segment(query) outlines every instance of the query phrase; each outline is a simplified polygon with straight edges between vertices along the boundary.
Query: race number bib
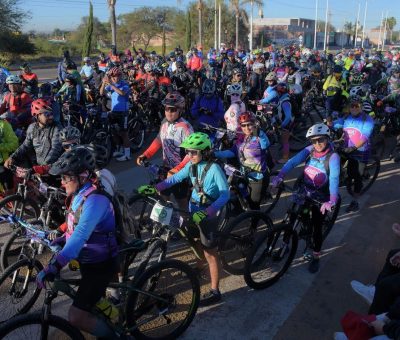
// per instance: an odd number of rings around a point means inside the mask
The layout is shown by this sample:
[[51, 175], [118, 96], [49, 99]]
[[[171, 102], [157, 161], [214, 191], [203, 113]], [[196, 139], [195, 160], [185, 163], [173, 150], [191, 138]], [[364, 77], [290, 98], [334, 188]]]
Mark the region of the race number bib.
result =
[[169, 225], [172, 217], [173, 209], [164, 206], [159, 203], [156, 203], [153, 208], [150, 217], [153, 221], [160, 223], [163, 225]]

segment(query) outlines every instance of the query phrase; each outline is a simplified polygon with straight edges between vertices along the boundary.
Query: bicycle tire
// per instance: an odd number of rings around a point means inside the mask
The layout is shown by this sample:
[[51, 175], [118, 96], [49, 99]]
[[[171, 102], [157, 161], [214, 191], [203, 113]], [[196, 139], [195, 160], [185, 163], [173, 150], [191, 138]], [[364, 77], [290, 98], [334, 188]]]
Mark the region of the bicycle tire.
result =
[[[370, 160], [373, 159], [373, 162], [368, 162], [364, 169], [364, 173], [362, 175], [363, 179], [367, 177], [367, 175], [369, 180], [365, 186], [364, 184], [359, 194], [360, 195], [364, 194], [365, 192], [369, 190], [369, 189], [375, 181], [379, 174], [380, 170], [380, 160], [378, 156], [371, 156]], [[347, 181], [346, 186], [347, 190], [350, 195], [354, 197], [354, 192], [353, 190], [351, 181]], [[372, 176], [368, 171], [368, 170], [372, 170], [375, 165], [375, 169], [372, 174]]]
[[[200, 287], [198, 279], [196, 275], [189, 265], [177, 260], [165, 260], [152, 266], [142, 274], [138, 280], [132, 284], [138, 291], [131, 292], [127, 298], [126, 309], [127, 324], [128, 328], [133, 328], [131, 332], [137, 339], [175, 339], [183, 333], [188, 328], [196, 314], [200, 298]], [[174, 289], [178, 291], [178, 295], [183, 288], [183, 283], [177, 272], [184, 273], [190, 285], [189, 292], [189, 299], [183, 300], [174, 295], [172, 301], [168, 305], [163, 304], [159, 301], [153, 302], [151, 297], [144, 296], [140, 291], [148, 291], [157, 294], [158, 283], [163, 276], [164, 271], [172, 270], [171, 284], [170, 291], [160, 295], [165, 299], [171, 299], [171, 290]], [[188, 303], [188, 308], [187, 313], [183, 320], [175, 329], [167, 330], [167, 333], [159, 334], [171, 326], [175, 321], [166, 318], [173, 317], [177, 318], [182, 315], [182, 312], [174, 309], [181, 307], [186, 300]], [[153, 307], [156, 307], [155, 316], [160, 317], [157, 319], [151, 319], [151, 323], [142, 323], [144, 322], [140, 319], [150, 313]], [[173, 314], [164, 315], [170, 306]], [[153, 324], [154, 321], [154, 331], [150, 328]], [[164, 323], [161, 328], [160, 322]], [[150, 283], [150, 288], [146, 286]], [[140, 326], [136, 327], [138, 323]]]
[[[256, 238], [256, 235], [265, 229], [271, 228], [273, 225], [271, 220], [268, 215], [261, 211], [246, 211], [232, 220], [222, 229], [218, 249], [223, 269], [230, 274], [237, 275], [242, 275], [244, 271], [245, 261], [247, 255], [254, 243]], [[259, 225], [260, 220], [262, 224]]]
[[128, 136], [130, 141], [131, 147], [132, 150], [136, 151], [140, 149], [143, 145], [145, 138], [145, 127], [144, 123], [140, 120], [135, 118], [129, 120], [128, 125]]
[[[267, 288], [271, 286], [279, 280], [283, 276], [290, 266], [296, 254], [298, 245], [298, 235], [288, 224], [279, 224], [268, 230], [260, 236], [246, 258], [244, 274], [244, 278], [247, 285], [252, 288], [257, 290]], [[272, 268], [272, 265], [282, 263], [283, 260], [283, 266], [273, 275], [269, 275], [265, 276], [266, 274], [263, 268], [268, 271], [268, 269]], [[283, 240], [283, 236], [289, 247], [284, 249], [282, 248]], [[266, 262], [270, 259], [271, 266]], [[278, 258], [274, 259], [274, 254]]]
[[[0, 339], [21, 339], [23, 338], [33, 340], [35, 339], [30, 329], [26, 334], [25, 332], [25, 336], [16, 334], [11, 337], [10, 333], [19, 329], [22, 333], [22, 327], [26, 326], [41, 325], [43, 328], [43, 317], [42, 312], [37, 312], [39, 313], [34, 313], [22, 315], [16, 317], [0, 325]], [[66, 320], [58, 316], [54, 315], [49, 315], [46, 323], [51, 327], [56, 329], [64, 334], [48, 334], [47, 336], [39, 335], [38, 339], [62, 339], [83, 340], [85, 339], [79, 330], [75, 328]]]
[[[33, 293], [21, 306], [17, 306], [16, 302], [22, 301], [29, 289], [25, 291], [17, 291], [17, 285], [23, 283], [26, 278], [18, 272], [13, 276], [16, 271], [24, 268], [25, 267], [30, 270], [35, 269], [38, 274], [43, 269], [43, 265], [36, 259], [23, 259], [6, 268], [0, 278], [0, 299], [1, 303], [0, 305], [6, 308], [14, 307], [14, 313], [10, 316], [8, 318], [4, 309], [0, 314], [0, 322], [3, 322], [17, 315], [26, 313], [30, 310], [37, 300], [40, 294], [41, 290], [36, 283], [36, 277], [28, 278], [28, 284], [32, 283], [33, 287]], [[10, 296], [12, 303], [8, 303], [4, 301], [6, 296]], [[13, 283], [14, 278], [14, 285], [10, 288], [8, 285]], [[31, 275], [32, 271], [28, 274]]]

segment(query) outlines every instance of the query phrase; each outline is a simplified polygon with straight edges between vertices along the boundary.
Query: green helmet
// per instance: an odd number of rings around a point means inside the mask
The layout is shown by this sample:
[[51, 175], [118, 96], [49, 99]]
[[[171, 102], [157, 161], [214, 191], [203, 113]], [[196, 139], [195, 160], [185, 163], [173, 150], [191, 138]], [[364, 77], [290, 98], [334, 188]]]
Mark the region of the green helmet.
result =
[[200, 132], [195, 132], [188, 136], [183, 142], [180, 146], [181, 147], [185, 149], [202, 150], [204, 150], [208, 148], [211, 148], [211, 141], [208, 135], [204, 133]]

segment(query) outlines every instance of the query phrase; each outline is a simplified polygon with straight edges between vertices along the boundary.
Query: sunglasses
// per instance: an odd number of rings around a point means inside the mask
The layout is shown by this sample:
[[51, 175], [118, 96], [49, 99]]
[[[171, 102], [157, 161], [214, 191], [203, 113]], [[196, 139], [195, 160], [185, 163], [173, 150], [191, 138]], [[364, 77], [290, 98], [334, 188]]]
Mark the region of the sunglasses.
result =
[[165, 107], [165, 111], [168, 112], [174, 113], [177, 112], [178, 109], [175, 107]]
[[244, 123], [242, 124], [241, 125], [242, 128], [246, 128], [247, 126], [247, 128], [252, 127], [255, 125], [252, 123]]
[[73, 176], [65, 175], [61, 175], [61, 181], [66, 184], [74, 180], [76, 178]]
[[325, 143], [327, 139], [325, 138], [327, 137], [318, 137], [320, 138], [311, 139], [311, 143], [314, 144], [318, 144], [316, 143], [320, 144]]
[[78, 143], [65, 143], [61, 145], [63, 146], [62, 147], [65, 149], [73, 148], [74, 147], [78, 145]]
[[194, 156], [196, 156], [200, 154], [200, 150], [194, 150], [186, 149], [186, 154]]
[[47, 117], [52, 117], [53, 116], [53, 112], [49, 111], [46, 111], [39, 113], [42, 114]]

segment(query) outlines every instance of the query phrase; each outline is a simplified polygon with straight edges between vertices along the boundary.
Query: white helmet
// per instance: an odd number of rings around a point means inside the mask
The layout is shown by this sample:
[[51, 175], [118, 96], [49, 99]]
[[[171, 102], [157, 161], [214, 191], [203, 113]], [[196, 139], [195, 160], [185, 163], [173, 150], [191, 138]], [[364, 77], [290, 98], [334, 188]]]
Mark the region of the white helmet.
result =
[[227, 90], [227, 95], [241, 95], [242, 93], [242, 85], [239, 83], [233, 83], [235, 84], [228, 85]]
[[144, 66], [144, 70], [147, 72], [149, 72], [153, 70], [153, 68], [152, 64], [148, 63], [147, 62]]
[[90, 57], [84, 57], [83, 60], [84, 62], [88, 62], [92, 60], [91, 59]]
[[306, 136], [306, 138], [311, 138], [317, 136], [327, 136], [329, 139], [330, 137], [330, 130], [328, 126], [324, 124], [320, 123], [312, 126], [308, 129]]
[[21, 78], [16, 75], [9, 75], [6, 79], [6, 84], [22, 84], [22, 82]]

